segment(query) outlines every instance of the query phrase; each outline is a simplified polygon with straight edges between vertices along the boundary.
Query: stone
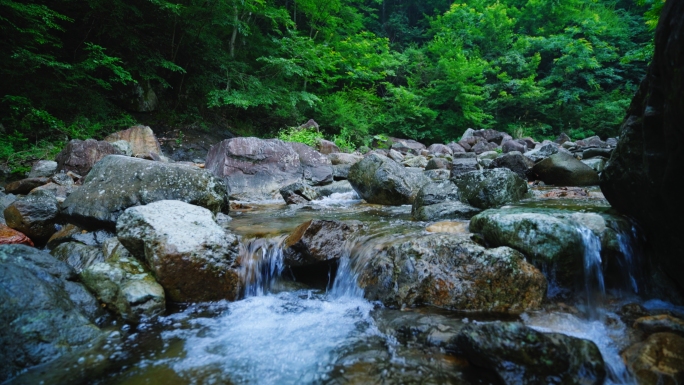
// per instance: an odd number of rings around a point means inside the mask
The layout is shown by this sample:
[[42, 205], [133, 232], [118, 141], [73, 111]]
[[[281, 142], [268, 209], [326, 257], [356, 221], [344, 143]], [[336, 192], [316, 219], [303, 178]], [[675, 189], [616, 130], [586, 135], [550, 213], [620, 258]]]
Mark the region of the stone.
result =
[[79, 275], [83, 270], [96, 263], [104, 261], [104, 255], [99, 247], [89, 246], [76, 242], [64, 242], [55, 247], [50, 253], [57, 259], [71, 266]]
[[21, 244], [30, 246], [34, 246], [34, 245], [30, 238], [24, 234], [7, 226], [3, 224], [0, 224], [0, 245]]
[[495, 151], [487, 151], [480, 154], [478, 154], [478, 159], [484, 159], [491, 160], [496, 159], [499, 155], [499, 153]]
[[509, 203], [513, 203], [517, 202], [525, 197], [528, 191], [528, 186], [526, 181], [522, 179], [512, 171], [507, 169], [498, 168], [490, 170], [474, 171], [458, 175], [452, 179], [459, 189], [461, 201], [477, 208], [484, 209], [500, 206]]
[[81, 276], [84, 285], [97, 295], [100, 300], [119, 315], [124, 321], [138, 323], [146, 319], [165, 313], [165, 300], [164, 289], [156, 281], [150, 272], [134, 257], [128, 251], [116, 238], [111, 238], [103, 244], [104, 260], [90, 265], [82, 271]]
[[315, 189], [310, 186], [300, 182], [286, 186], [282, 188], [280, 192], [283, 198], [287, 204], [296, 204], [305, 203], [319, 198], [319, 194]]
[[674, 333], [684, 337], [684, 320], [665, 314], [661, 314], [661, 315], [641, 317], [635, 320], [633, 327], [649, 334], [664, 332]]
[[352, 186], [346, 179], [342, 181], [337, 181], [327, 185], [315, 187], [316, 190], [320, 196], [325, 197], [331, 196], [333, 194], [341, 194], [352, 193], [356, 194]]
[[547, 184], [551, 184], [559, 186], [582, 186], [597, 185], [599, 181], [598, 173], [593, 169], [570, 155], [562, 152], [558, 152], [535, 164], [530, 171], [530, 175], [537, 179], [542, 181]]
[[609, 158], [611, 156], [613, 149], [609, 148], [588, 148], [582, 152], [582, 159], [584, 160], [598, 157]]
[[315, 265], [323, 262], [327, 262], [341, 258], [345, 253], [347, 242], [353, 234], [358, 232], [365, 227], [361, 222], [355, 221], [321, 220], [315, 219], [306, 222], [295, 229], [285, 240], [283, 244], [285, 265], [295, 267], [302, 266]]
[[593, 147], [602, 148], [607, 147], [607, 144], [601, 140], [598, 136], [591, 136], [593, 137], [586, 138], [575, 142], [577, 146], [586, 148]]
[[563, 133], [561, 133], [554, 141], [555, 143], [559, 145], [563, 145], [566, 142], [570, 142], [571, 140], [571, 139], [567, 134]]
[[326, 140], [323, 139], [318, 141], [317, 145], [317, 149], [319, 153], [326, 155], [333, 153], [340, 153], [340, 150], [338, 146], [333, 142]]
[[28, 178], [33, 178], [50, 177], [56, 173], [58, 165], [57, 162], [49, 160], [41, 160], [34, 163], [28, 175]]
[[451, 172], [447, 169], [437, 169], [427, 170], [427, 169], [422, 173], [428, 178], [433, 181], [441, 181], [448, 180], [450, 177]]
[[474, 136], [475, 130], [474, 130], [471, 128], [467, 128], [462, 135], [460, 140], [462, 140], [470, 138]]
[[64, 149], [55, 157], [58, 164], [57, 170], [66, 172], [70, 171], [80, 175], [87, 175], [95, 164], [108, 155], [116, 155], [121, 154], [116, 148], [106, 141], [97, 141], [93, 139], [89, 139], [84, 141], [74, 139], [67, 143]]
[[28, 178], [8, 183], [4, 188], [6, 194], [18, 194], [25, 195], [34, 189], [49, 183], [50, 179], [46, 177], [39, 177], [37, 178]]
[[473, 136], [484, 138], [487, 142], [491, 142], [500, 145], [507, 134], [491, 129], [484, 129], [486, 130], [481, 130], [473, 132]]
[[404, 155], [398, 151], [392, 149], [391, 148], [386, 156], [393, 160], [400, 163], [404, 160]]
[[460, 218], [467, 219], [480, 212], [480, 210], [460, 201], [460, 196], [458, 188], [451, 180], [428, 183], [420, 189], [413, 203], [411, 212], [412, 216], [415, 220], [429, 221], [448, 218]]
[[177, 302], [212, 301], [223, 299], [236, 300], [239, 294], [239, 275], [237, 271], [238, 239], [234, 234], [225, 231], [214, 221], [212, 212], [207, 209], [179, 201], [162, 200], [143, 206], [130, 207], [118, 218], [116, 227], [118, 239], [132, 255], [145, 262], [157, 280], [164, 287], [167, 299]]
[[[325, 181], [332, 181], [333, 173], [330, 160], [325, 156], [310, 148], [306, 149], [300, 146], [294, 146], [276, 139], [264, 139], [239, 137], [225, 140], [211, 147], [207, 156], [205, 168], [216, 176], [223, 179], [228, 187], [230, 196], [239, 200], [266, 200], [278, 198], [280, 188], [307, 179], [309, 184], [319, 184]], [[301, 161], [298, 151], [302, 152], [307, 159]]]
[[530, 169], [535, 165], [533, 161], [516, 151], [505, 154], [493, 160], [489, 167], [492, 168], [505, 168], [512, 171], [524, 180], [528, 179], [527, 175]]
[[345, 180], [348, 178], [349, 170], [350, 170], [352, 165], [350, 164], [339, 164], [337, 165], [332, 165], [332, 169], [333, 179], [335, 181]]
[[443, 221], [434, 223], [426, 227], [426, 231], [434, 233], [442, 233], [463, 234], [468, 233], [468, 222]]
[[327, 155], [330, 160], [332, 165], [351, 165], [357, 163], [363, 159], [362, 155], [343, 153], [332, 153]]
[[29, 237], [35, 244], [42, 245], [57, 231], [55, 227], [58, 213], [58, 203], [56, 198], [48, 192], [41, 191], [26, 196], [15, 201], [4, 210], [4, 215], [7, 226], [19, 231]]
[[316, 151], [304, 143], [288, 143], [298, 155], [304, 180], [309, 184], [313, 186], [328, 184], [333, 181], [331, 162], [328, 157]]
[[379, 300], [387, 306], [397, 307], [427, 305], [467, 312], [491, 312], [517, 314], [539, 306], [544, 297], [547, 284], [543, 274], [527, 262], [522, 254], [510, 248], [485, 249], [466, 238], [442, 233], [435, 233], [419, 236], [414, 235], [397, 239], [374, 248], [368, 258], [368, 263], [360, 274], [358, 282], [368, 300]]
[[46, 247], [51, 250], [58, 246], [59, 244], [67, 242], [78, 242], [88, 246], [101, 246], [104, 241], [114, 236], [112, 233], [102, 229], [93, 231], [88, 231], [73, 224], [67, 224], [51, 236], [47, 243]]
[[[66, 199], [78, 186], [71, 185], [66, 186], [51, 182], [44, 185], [37, 187], [30, 192], [31, 194], [35, 193], [39, 191], [43, 191], [47, 192], [52, 195], [57, 199], [58, 203], [63, 203]], [[64, 173], [60, 175], [65, 175]]]
[[544, 144], [537, 144], [538, 148], [534, 148], [524, 153], [524, 155], [536, 163], [555, 154], [559, 151], [559, 145], [552, 142], [548, 142]]
[[618, 140], [615, 138], [607, 138], [606, 141], [606, 145], [610, 146], [611, 147], [616, 147], [618, 143]]
[[[429, 146], [427, 149], [431, 154], [436, 155], [452, 155], [454, 151], [453, 149], [446, 145], [437, 143]], [[458, 151], [461, 152], [463, 151]]]
[[645, 341], [635, 344], [622, 353], [623, 360], [630, 371], [635, 376], [638, 383], [645, 385], [659, 385], [663, 384], [672, 385], [681, 384], [684, 380], [684, 337], [671, 333], [656, 333], [649, 336]]
[[415, 167], [424, 168], [427, 166], [428, 162], [427, 158], [423, 156], [413, 156], [407, 155], [401, 163], [406, 167]]
[[14, 194], [6, 194], [2, 192], [0, 192], [0, 224], [6, 225], [6, 222], [4, 216], [4, 210], [11, 204], [18, 199], [17, 198]]
[[160, 200], [178, 200], [204, 207], [215, 213], [228, 210], [228, 201], [226, 187], [222, 180], [204, 170], [185, 165], [150, 161], [143, 159], [112, 155], [107, 157], [97, 164], [86, 178], [82, 186], [73, 192], [62, 204], [61, 216], [68, 222], [87, 228], [100, 228], [113, 229], [119, 216], [129, 207], [148, 204]]
[[[122, 131], [116, 132], [107, 136], [104, 140], [107, 142], [112, 143], [123, 140], [130, 144], [131, 152], [130, 156], [143, 158], [146, 159], [151, 159], [154, 155], [159, 156], [163, 155], [160, 145], [152, 129], [147, 126], [137, 125]], [[124, 154], [123, 150], [120, 154]]]
[[411, 204], [420, 188], [430, 180], [420, 172], [413, 172], [392, 160], [384, 156], [376, 154], [371, 154], [352, 166], [349, 173], [349, 181], [356, 192], [369, 203], [392, 205]]
[[75, 272], [67, 265], [57, 260], [45, 252], [23, 245], [0, 245], [0, 336], [0, 359], [3, 363], [0, 367], [0, 381], [4, 381], [24, 369], [51, 361], [63, 355], [84, 350], [104, 339], [105, 335], [94, 323], [95, 317], [102, 314], [96, 300], [81, 284], [72, 281], [76, 278]]
[[511, 140], [507, 141], [502, 144], [502, 151], [503, 153], [507, 153], [515, 151], [522, 153], [526, 153], [528, 149], [527, 144], [524, 140], [519, 139], [517, 140]]
[[479, 142], [473, 146], [471, 150], [477, 154], [481, 154], [485, 152], [492, 151], [493, 151], [498, 148], [498, 144], [491, 142], [487, 142], [481, 141], [483, 142]]
[[452, 154], [457, 153], [462, 153], [466, 152], [466, 149], [459, 144], [455, 142], [450, 142], [450, 143], [446, 145], [451, 149], [452, 153]]
[[581, 162], [592, 168], [592, 169], [598, 173], [601, 173], [605, 167], [606, 163], [606, 159], [601, 157], [594, 157], [596, 158], [587, 159], [583, 159]]
[[133, 151], [131, 143], [125, 140], [117, 140], [110, 143], [123, 155], [128, 156], [133, 156]]
[[425, 145], [414, 140], [408, 139], [403, 139], [391, 138], [393, 143], [391, 148], [403, 154], [409, 154], [420, 155], [420, 151], [426, 149]]
[[438, 157], [434, 157], [428, 161], [426, 166], [425, 167], [425, 171], [439, 169], [448, 170], [452, 167], [452, 163], [443, 158]]
[[470, 223], [470, 232], [481, 234], [488, 245], [512, 247], [526, 255], [532, 263], [553, 263], [557, 278], [561, 284], [569, 284], [582, 277], [585, 247], [583, 237], [577, 229], [584, 228], [591, 231], [601, 247], [600, 253], [606, 258], [610, 255], [621, 253], [617, 233], [614, 229], [631, 229], [629, 222], [619, 217], [614, 217], [607, 214], [586, 213], [538, 208], [509, 208], [487, 210], [473, 217]]
[[481, 166], [480, 166], [474, 153], [464, 153], [462, 154], [454, 154], [457, 155], [472, 155], [472, 157], [454, 157], [451, 167], [451, 177], [455, 177], [459, 175], [474, 171], [481, 170]]
[[605, 366], [601, 353], [596, 345], [591, 341], [556, 333], [542, 333], [516, 322], [493, 322], [487, 323], [468, 324], [461, 330], [455, 341], [458, 350], [462, 352], [473, 365], [488, 370], [494, 371], [503, 384], [602, 384], [606, 376]]

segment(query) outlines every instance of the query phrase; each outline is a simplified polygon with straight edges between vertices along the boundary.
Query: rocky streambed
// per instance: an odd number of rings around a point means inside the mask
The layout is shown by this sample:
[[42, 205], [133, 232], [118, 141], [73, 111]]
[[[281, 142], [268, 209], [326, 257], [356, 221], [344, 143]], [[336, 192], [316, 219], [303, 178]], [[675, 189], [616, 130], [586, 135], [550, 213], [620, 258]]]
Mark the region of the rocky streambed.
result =
[[148, 127], [134, 127], [111, 137], [111, 142], [73, 141], [58, 158], [59, 164], [37, 163], [29, 178], [9, 184], [0, 198], [5, 221], [0, 248], [2, 378], [11, 383], [170, 383], [187, 384], [236, 383], [275, 384], [289, 383], [622, 384], [680, 381], [684, 368], [683, 309], [655, 298], [668, 298], [649, 277], [650, 267], [642, 252], [648, 245], [637, 225], [613, 210], [596, 186], [599, 170], [585, 160], [609, 154], [612, 145], [597, 138], [579, 143], [516, 141], [492, 130], [471, 131], [458, 143], [426, 147], [417, 142], [395, 139], [389, 149], [377, 149], [365, 154], [347, 154], [273, 140], [234, 137], [210, 147], [205, 164], [166, 159]]

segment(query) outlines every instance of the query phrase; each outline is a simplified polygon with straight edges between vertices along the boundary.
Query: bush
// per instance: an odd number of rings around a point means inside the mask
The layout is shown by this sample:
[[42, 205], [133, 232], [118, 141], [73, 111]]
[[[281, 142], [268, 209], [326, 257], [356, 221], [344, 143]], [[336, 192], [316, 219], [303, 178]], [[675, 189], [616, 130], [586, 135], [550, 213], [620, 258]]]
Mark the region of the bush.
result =
[[279, 139], [286, 142], [297, 142], [306, 144], [313, 147], [317, 145], [320, 140], [324, 139], [323, 134], [319, 132], [316, 128], [312, 127], [307, 128], [293, 127], [288, 128], [280, 131], [278, 135]]

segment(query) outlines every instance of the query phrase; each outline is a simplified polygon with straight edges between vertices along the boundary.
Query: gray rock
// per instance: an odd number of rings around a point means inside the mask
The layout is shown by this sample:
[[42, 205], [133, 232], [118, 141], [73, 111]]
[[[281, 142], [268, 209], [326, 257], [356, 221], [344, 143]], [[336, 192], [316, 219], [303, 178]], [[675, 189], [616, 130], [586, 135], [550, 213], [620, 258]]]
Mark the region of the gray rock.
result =
[[30, 178], [49, 177], [53, 175], [57, 172], [57, 166], [58, 168], [57, 162], [48, 160], [41, 160], [34, 163], [27, 177]]
[[561, 133], [556, 139], [554, 142], [560, 145], [565, 144], [563, 143], [567, 142], [571, 141], [571, 138], [566, 134], [565, 133]]
[[452, 179], [458, 188], [460, 193], [460, 200], [480, 209], [485, 209], [500, 206], [509, 203], [517, 202], [526, 196], [528, 189], [527, 182], [510, 170], [501, 168], [492, 170], [474, 171], [456, 176]]
[[391, 138], [393, 143], [391, 148], [403, 154], [409, 154], [420, 155], [422, 150], [426, 149], [425, 145], [414, 140], [408, 139], [403, 139]]
[[284, 263], [288, 266], [308, 266], [339, 259], [344, 255], [346, 249], [347, 242], [353, 234], [358, 232], [365, 227], [361, 222], [355, 221], [321, 220], [315, 219], [306, 222], [301, 225], [290, 234], [285, 240], [283, 245], [284, 253]]
[[491, 160], [495, 159], [500, 155], [498, 152], [494, 151], [487, 151], [480, 154], [478, 154], [478, 158], [481, 159], [486, 159]]
[[299, 160], [302, 170], [302, 174], [304, 181], [313, 186], [328, 184], [333, 181], [332, 163], [327, 156], [322, 154], [305, 144], [294, 142], [296, 143], [288, 143], [299, 156]]
[[332, 165], [351, 165], [356, 163], [362, 160], [363, 156], [355, 154], [341, 153], [332, 153], [327, 155], [330, 160]]
[[459, 144], [455, 142], [452, 142], [446, 145], [452, 150], [452, 154], [457, 153], [462, 153], [466, 152], [466, 149]]
[[0, 192], [0, 224], [6, 224], [6, 222], [4, 216], [4, 210], [15, 201], [17, 200], [17, 197], [13, 194], [7, 194]]
[[348, 177], [349, 171], [351, 168], [352, 164], [339, 164], [335, 165], [332, 165], [333, 179], [337, 181], [342, 180], [346, 180]]
[[319, 198], [318, 192], [312, 187], [303, 183], [299, 182], [287, 186], [281, 189], [280, 192], [283, 198], [287, 204], [296, 204], [305, 203]]
[[582, 153], [582, 159], [589, 159], [593, 158], [598, 157], [610, 158], [611, 155], [613, 150], [612, 148], [591, 148], [584, 150]]
[[440, 169], [449, 170], [453, 164], [443, 158], [437, 157], [434, 158], [430, 159], [425, 167], [425, 171], [431, 170], [435, 170]]
[[71, 266], [79, 275], [83, 270], [96, 263], [104, 261], [104, 255], [99, 247], [89, 246], [75, 242], [64, 242], [55, 247], [50, 253], [57, 259]]
[[433, 181], [440, 181], [447, 180], [449, 179], [451, 174], [450, 170], [446, 169], [437, 169], [427, 170], [427, 168], [424, 172], [424, 175]]
[[411, 167], [424, 168], [427, 166], [428, 162], [427, 158], [423, 156], [413, 156], [407, 155], [406, 157], [405, 155], [403, 162], [400, 162], [406, 167]]
[[164, 289], [156, 281], [149, 271], [121, 245], [117, 238], [111, 238], [104, 243], [102, 250], [105, 255], [103, 261], [94, 263], [83, 270], [81, 276], [83, 283], [98, 296], [101, 301], [118, 314], [126, 321], [136, 323], [148, 318], [161, 314], [165, 311], [165, 300]]
[[19, 194], [23, 195], [27, 194], [34, 189], [43, 185], [49, 183], [50, 179], [46, 177], [41, 177], [37, 178], [28, 178], [8, 183], [4, 188], [5, 193], [10, 194]]
[[131, 156], [133, 155], [133, 151], [132, 148], [131, 143], [125, 140], [116, 140], [118, 141], [111, 142], [112, 146], [116, 148], [122, 155]]
[[392, 149], [391, 148], [386, 156], [393, 160], [400, 163], [404, 160], [404, 155], [398, 151]]
[[78, 224], [84, 227], [104, 227], [110, 229], [114, 227], [118, 217], [129, 207], [148, 204], [160, 200], [179, 200], [210, 209], [214, 213], [228, 210], [228, 199], [225, 185], [222, 180], [201, 169], [179, 164], [157, 162], [122, 156], [108, 156], [97, 164], [86, 178], [83, 186], [73, 192], [62, 205], [62, 215], [68, 222]]
[[5, 380], [26, 368], [51, 361], [65, 354], [86, 349], [104, 338], [104, 333], [85, 315], [98, 310], [97, 301], [80, 284], [73, 282], [75, 275], [73, 269], [44, 252], [24, 245], [0, 245], [0, 336], [0, 359], [3, 363], [0, 367], [0, 381]]
[[597, 136], [593, 136], [591, 137], [576, 141], [576, 143], [579, 147], [588, 148], [592, 147], [599, 148], [604, 148], [609, 146], [604, 142]]
[[511, 140], [507, 141], [502, 144], [502, 152], [505, 153], [516, 151], [523, 153], [527, 152], [528, 149], [527, 144], [524, 140], [520, 139], [516, 140]]
[[606, 374], [603, 358], [597, 346], [591, 341], [568, 336], [557, 333], [542, 333], [518, 323], [505, 322], [470, 324], [461, 329], [455, 344], [473, 365], [494, 371], [503, 384], [603, 384]]
[[349, 174], [349, 181], [358, 194], [369, 203], [392, 205], [412, 204], [419, 189], [430, 180], [420, 172], [412, 172], [389, 158], [376, 154], [370, 154], [360, 162], [353, 165]]
[[507, 134], [491, 129], [484, 129], [486, 130], [481, 130], [473, 132], [473, 136], [484, 138], [487, 142], [491, 142], [500, 145]]
[[474, 136], [474, 132], [476, 131], [471, 128], [467, 128], [463, 134], [462, 135], [460, 140], [462, 140], [470, 138]]
[[168, 299], [176, 302], [197, 301], [208, 301], [224, 299], [235, 300], [239, 293], [239, 276], [235, 266], [238, 253], [238, 240], [236, 236], [223, 230], [214, 220], [210, 210], [183, 202], [165, 200], [127, 209], [118, 219], [116, 227], [119, 241], [137, 258], [145, 261], [157, 280], [164, 288]]
[[16, 200], [7, 207], [4, 211], [4, 217], [8, 226], [25, 234], [37, 244], [43, 245], [57, 230], [55, 226], [57, 220], [58, 210], [58, 202], [54, 195], [45, 191], [39, 191], [22, 198]]
[[106, 141], [97, 141], [93, 139], [89, 139], [84, 141], [74, 139], [70, 141], [60, 153], [55, 158], [58, 164], [57, 170], [66, 172], [71, 171], [81, 175], [87, 175], [93, 166], [107, 155], [117, 154], [121, 154], [116, 148]]
[[543, 160], [534, 165], [530, 172], [537, 179], [549, 184], [560, 186], [583, 186], [596, 185], [600, 182], [597, 172], [593, 169], [575, 158], [573, 156], [563, 152], [559, 152]]
[[618, 140], [615, 138], [607, 138], [606, 141], [606, 145], [610, 146], [611, 147], [616, 147], [618, 143]]
[[348, 180], [344, 180], [342, 181], [337, 181], [325, 186], [319, 186], [315, 188], [320, 196], [326, 197], [336, 193], [346, 193], [355, 192]]
[[317, 144], [317, 149], [321, 154], [326, 155], [333, 153], [339, 153], [340, 151], [339, 147], [333, 142], [326, 140], [319, 140]]
[[606, 163], [606, 159], [601, 157], [593, 157], [595, 158], [587, 159], [583, 159], [581, 162], [585, 164], [590, 167], [598, 173], [601, 173], [605, 167]]
[[472, 155], [472, 157], [455, 157], [452, 163], [451, 168], [451, 177], [455, 177], [462, 174], [474, 171], [480, 170], [481, 167], [477, 160], [474, 153], [465, 153], [461, 154], [453, 154], [456, 155]]
[[442, 144], [437, 144], [437, 143], [429, 146], [427, 149], [431, 154], [436, 155], [452, 155], [454, 151], [453, 150], [453, 149], [446, 145]]
[[485, 249], [466, 238], [447, 234], [430, 234], [418, 236], [414, 235], [394, 240], [374, 248], [359, 278], [359, 284], [365, 291], [365, 296], [370, 300], [381, 300], [386, 306], [401, 306], [429, 305], [462, 311], [511, 313], [516, 314], [539, 306], [545, 294], [547, 283], [542, 273], [526, 262], [523, 255], [510, 248]]
[[497, 158], [490, 164], [489, 168], [505, 168], [511, 170], [524, 180], [528, 180], [527, 174], [534, 164], [531, 160], [520, 153], [515, 151], [503, 155]]
[[538, 148], [525, 152], [524, 155], [536, 163], [550, 156], [559, 152], [559, 145], [552, 142], [548, 142], [544, 144], [537, 144]]
[[498, 146], [496, 143], [490, 142], [481, 141], [474, 145], [473, 145], [471, 150], [477, 154], [481, 154], [485, 152], [492, 151], [498, 148]]

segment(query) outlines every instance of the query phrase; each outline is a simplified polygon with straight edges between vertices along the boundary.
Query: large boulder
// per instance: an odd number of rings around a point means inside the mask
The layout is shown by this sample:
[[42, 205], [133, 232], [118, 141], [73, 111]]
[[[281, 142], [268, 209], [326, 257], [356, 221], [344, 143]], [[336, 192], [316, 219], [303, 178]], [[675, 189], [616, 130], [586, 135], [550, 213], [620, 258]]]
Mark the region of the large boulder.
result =
[[57, 200], [54, 195], [48, 192], [36, 192], [15, 201], [4, 210], [4, 217], [8, 226], [23, 233], [36, 243], [42, 245], [57, 231], [55, 226], [59, 210]]
[[104, 139], [107, 142], [112, 143], [123, 140], [129, 143], [131, 148], [132, 156], [150, 159], [161, 156], [162, 152], [161, 147], [154, 133], [151, 128], [147, 126], [138, 125], [128, 128], [128, 129], [111, 134]]
[[399, 238], [374, 248], [367, 264], [359, 277], [359, 284], [365, 291], [365, 296], [370, 300], [381, 300], [385, 305], [398, 307], [420, 305], [429, 305], [462, 311], [483, 312], [519, 313], [539, 306], [545, 295], [547, 283], [542, 273], [526, 261], [524, 256], [515, 250], [506, 247], [487, 249], [464, 237], [451, 234], [432, 234]]
[[630, 347], [622, 353], [623, 360], [627, 366], [637, 379], [637, 383], [645, 385], [673, 384], [680, 384], [684, 382], [684, 337], [673, 333], [665, 332], [651, 334], [645, 341], [636, 344]]
[[573, 156], [564, 152], [559, 152], [535, 164], [529, 173], [537, 179], [546, 182], [544, 183], [560, 186], [582, 186], [597, 185], [599, 181], [598, 173], [592, 168], [578, 160]]
[[163, 200], [146, 205], [129, 208], [119, 217], [116, 226], [118, 239], [136, 258], [144, 260], [158, 281], [164, 288], [169, 299], [176, 302], [199, 301], [208, 301], [224, 299], [236, 300], [239, 292], [239, 277], [236, 268], [236, 260], [238, 253], [238, 240], [236, 236], [226, 232], [214, 221], [213, 214], [207, 209], [179, 201]]
[[211, 147], [209, 151], [205, 165], [206, 169], [225, 181], [231, 197], [242, 200], [263, 200], [274, 199], [278, 197], [280, 188], [304, 180], [311, 184], [318, 184], [333, 180], [333, 173], [331, 163], [327, 157], [304, 145], [295, 145], [275, 139], [266, 140], [250, 137], [239, 137], [225, 140]]
[[85, 245], [77, 242], [64, 242], [55, 247], [50, 253], [57, 259], [69, 265], [79, 274], [85, 269], [96, 263], [102, 262], [104, 259], [104, 255], [99, 247]]
[[93, 139], [89, 139], [84, 141], [75, 139], [70, 141], [60, 153], [55, 157], [58, 164], [57, 170], [67, 172], [71, 171], [79, 175], [84, 176], [89, 173], [93, 166], [107, 155], [113, 155], [121, 154], [119, 150], [106, 141], [97, 141]]
[[[655, 37], [655, 52], [647, 74], [629, 108], [622, 126], [618, 144], [601, 176], [601, 188], [605, 196], [614, 208], [635, 219], [643, 228], [650, 246], [649, 257], [655, 269], [652, 273], [663, 274], [678, 284], [680, 294], [684, 294], [684, 257], [684, 242], [680, 241], [684, 230], [684, 202], [680, 195], [684, 188], [684, 124], [684, 49], [684, 1], [667, 1], [663, 7]], [[665, 282], [665, 279], [656, 278], [654, 282]]]
[[527, 174], [534, 164], [531, 160], [523, 155], [519, 152], [516, 151], [507, 153], [494, 159], [489, 166], [491, 168], [506, 168], [514, 172], [524, 180], [528, 180]]
[[228, 210], [228, 200], [225, 185], [222, 180], [201, 169], [186, 165], [157, 162], [141, 159], [122, 156], [108, 156], [96, 165], [86, 178], [84, 184], [67, 198], [62, 205], [62, 215], [67, 221], [87, 227], [103, 227], [111, 229], [115, 226], [118, 217], [129, 207], [148, 204], [160, 200], [178, 200], [204, 207], [215, 213]]
[[545, 141], [544, 143], [536, 145], [537, 147], [524, 153], [524, 155], [536, 163], [559, 152], [560, 151], [569, 154], [569, 151], [563, 149], [557, 144], [549, 141]]
[[[570, 211], [534, 208], [511, 208], [486, 210], [472, 218], [470, 224], [470, 232], [481, 233], [488, 245], [511, 247], [523, 253], [532, 261], [544, 264], [549, 263], [555, 266], [556, 277], [563, 284], [568, 284], [582, 277], [585, 249], [586, 237], [594, 236], [601, 252], [605, 256], [620, 254], [619, 234], [627, 232], [632, 227], [624, 219], [603, 214], [574, 212]], [[581, 229], [590, 231], [582, 234]]]
[[280, 193], [283, 198], [287, 204], [299, 204], [306, 203], [315, 199], [319, 198], [319, 194], [316, 189], [306, 184], [299, 182], [286, 186], [280, 189]]
[[412, 217], [417, 220], [426, 221], [430, 221], [449, 218], [462, 218], [467, 219], [480, 212], [481, 210], [460, 201], [460, 196], [458, 188], [451, 180], [432, 182], [425, 185], [420, 189], [412, 206]]
[[477, 160], [477, 154], [470, 152], [466, 153], [454, 153], [452, 164], [450, 168], [451, 172], [450, 171], [451, 178], [468, 172], [480, 170], [481, 167]]
[[86, 349], [104, 338], [104, 334], [93, 322], [98, 314], [97, 302], [80, 283], [75, 282], [76, 275], [73, 269], [44, 252], [24, 245], [0, 245], [0, 336], [0, 382], [5, 380], [26, 368], [53, 360], [65, 354]]
[[473, 136], [480, 137], [484, 139], [488, 142], [492, 142], [498, 145], [500, 145], [507, 134], [491, 129], [487, 129], [483, 130], [473, 131]]
[[481, 209], [485, 209], [504, 205], [504, 204], [517, 202], [525, 197], [528, 191], [528, 186], [526, 181], [521, 178], [511, 170], [499, 168], [490, 170], [474, 171], [458, 175], [452, 179], [458, 188], [460, 193], [461, 201]]
[[117, 238], [109, 238], [102, 247], [103, 261], [93, 263], [83, 270], [80, 275], [83, 282], [107, 307], [117, 313], [125, 321], [137, 323], [147, 318], [162, 314], [165, 310], [165, 302], [164, 289], [156, 281], [148, 269], [129, 253]]
[[41, 160], [34, 163], [28, 175], [28, 178], [50, 177], [56, 173], [58, 165], [57, 162], [48, 160]]
[[603, 384], [606, 374], [603, 358], [597, 346], [591, 341], [572, 337], [557, 333], [541, 333], [519, 323], [508, 322], [470, 324], [462, 329], [456, 339], [457, 349], [461, 351], [474, 366], [494, 371], [503, 384], [597, 384]]
[[284, 261], [287, 266], [300, 266], [313, 265], [338, 259], [342, 257], [346, 249], [345, 246], [351, 235], [356, 232], [360, 231], [364, 227], [362, 223], [354, 221], [322, 220], [316, 219], [305, 222], [296, 229], [284, 240]]
[[361, 198], [365, 199], [369, 203], [392, 205], [411, 204], [420, 188], [430, 180], [420, 172], [412, 172], [393, 160], [378, 154], [370, 154], [361, 161], [353, 165], [350, 170], [348, 180]]

